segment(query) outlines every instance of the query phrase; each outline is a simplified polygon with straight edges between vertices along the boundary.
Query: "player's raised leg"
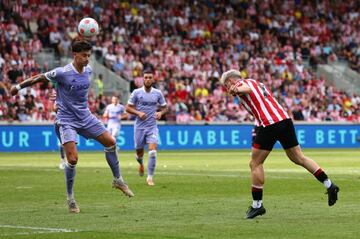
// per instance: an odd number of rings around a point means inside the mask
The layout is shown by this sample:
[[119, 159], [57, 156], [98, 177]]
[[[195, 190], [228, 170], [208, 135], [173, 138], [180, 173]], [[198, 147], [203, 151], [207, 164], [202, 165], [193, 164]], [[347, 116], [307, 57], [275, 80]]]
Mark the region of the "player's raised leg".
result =
[[302, 151], [299, 145], [288, 149], [285, 149], [286, 153], [290, 160], [291, 160], [296, 164], [301, 166], [308, 170], [317, 180], [324, 184], [325, 188], [327, 189], [328, 199], [328, 205], [331, 206], [335, 204], [338, 198], [337, 193], [338, 195], [339, 189], [340, 190], [338, 186], [331, 182], [327, 175], [314, 160], [305, 156]]
[[253, 203], [252, 204], [249, 208], [246, 214], [246, 219], [251, 219], [257, 216], [265, 214], [266, 212], [265, 207], [264, 209], [262, 201], [263, 193], [263, 187], [265, 179], [264, 178], [264, 173], [263, 164], [268, 155], [269, 155], [270, 151], [254, 148], [252, 148], [252, 157], [249, 165], [251, 170], [252, 190]]
[[118, 158], [117, 153], [117, 149], [115, 139], [110, 135], [108, 131], [106, 131], [96, 138], [97, 142], [98, 140], [105, 148], [105, 153], [106, 159], [112, 171], [113, 177], [114, 175], [113, 183], [113, 187], [118, 189], [122, 191], [125, 195], [129, 197], [133, 197], [134, 196], [133, 192], [129, 189], [128, 185], [125, 183], [121, 174]]

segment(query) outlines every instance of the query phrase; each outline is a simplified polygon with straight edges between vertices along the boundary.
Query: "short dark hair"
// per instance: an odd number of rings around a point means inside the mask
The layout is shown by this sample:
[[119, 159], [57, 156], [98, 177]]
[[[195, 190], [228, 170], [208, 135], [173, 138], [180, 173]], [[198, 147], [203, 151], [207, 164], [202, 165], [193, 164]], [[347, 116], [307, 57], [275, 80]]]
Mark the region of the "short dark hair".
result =
[[71, 46], [72, 50], [72, 52], [77, 52], [88, 51], [92, 49], [92, 47], [91, 43], [85, 40], [77, 40], [73, 41], [73, 42]]
[[154, 71], [150, 68], [146, 68], [148, 69], [143, 70], [143, 75], [148, 74], [154, 74]]

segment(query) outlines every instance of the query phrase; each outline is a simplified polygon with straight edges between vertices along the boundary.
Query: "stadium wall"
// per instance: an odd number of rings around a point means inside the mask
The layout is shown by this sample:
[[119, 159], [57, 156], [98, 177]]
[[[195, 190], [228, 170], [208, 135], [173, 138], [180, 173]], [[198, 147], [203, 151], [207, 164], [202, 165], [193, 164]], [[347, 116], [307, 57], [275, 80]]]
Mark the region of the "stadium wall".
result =
[[[188, 125], [174, 125], [162, 124], [158, 126], [160, 136], [159, 149], [168, 149], [172, 150], [185, 149], [246, 149], [251, 147], [251, 132], [254, 125], [246, 124], [216, 124], [206, 125], [202, 124]], [[37, 124], [33, 125], [23, 124], [0, 124], [0, 152], [20, 152], [53, 151], [58, 150], [59, 144], [54, 131], [52, 124]], [[360, 124], [354, 124], [326, 123], [322, 122], [321, 124], [311, 124], [299, 123], [295, 125], [297, 133], [298, 139], [303, 148], [360, 148]], [[117, 140], [118, 146], [124, 150], [134, 150], [133, 129], [132, 123], [125, 123], [122, 127], [121, 132]], [[100, 144], [93, 140], [89, 140], [79, 137], [78, 149], [88, 151], [97, 150], [102, 150], [103, 148]], [[275, 147], [279, 148], [281, 144], [277, 143]]]

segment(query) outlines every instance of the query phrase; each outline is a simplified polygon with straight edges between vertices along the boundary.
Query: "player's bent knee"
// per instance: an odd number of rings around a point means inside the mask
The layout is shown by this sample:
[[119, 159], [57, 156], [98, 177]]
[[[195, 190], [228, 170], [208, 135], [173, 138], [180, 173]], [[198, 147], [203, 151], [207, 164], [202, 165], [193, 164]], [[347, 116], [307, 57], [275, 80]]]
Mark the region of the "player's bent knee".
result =
[[67, 164], [70, 166], [75, 166], [77, 164], [78, 160], [78, 158], [76, 157], [69, 157], [71, 158], [67, 158]]
[[76, 151], [75, 152], [69, 151], [71, 152], [66, 152], [66, 156], [68, 163], [72, 165], [76, 165], [78, 160], [78, 155]]
[[[113, 147], [111, 146], [116, 145], [116, 141], [115, 137], [111, 136], [108, 142], [107, 141], [107, 145], [111, 145], [108, 147]], [[106, 146], [105, 144], [104, 146]]]
[[149, 156], [152, 157], [156, 157], [157, 155], [157, 151], [155, 150], [150, 150], [149, 152]]
[[250, 169], [253, 169], [255, 166], [254, 162], [252, 161], [250, 161], [249, 164]]
[[251, 160], [249, 163], [249, 165], [250, 169], [254, 169], [260, 165], [262, 164], [260, 163], [255, 162], [257, 161]]
[[116, 144], [113, 145], [108, 147], [104, 147], [104, 151], [107, 152], [115, 152], [117, 148], [116, 145]]

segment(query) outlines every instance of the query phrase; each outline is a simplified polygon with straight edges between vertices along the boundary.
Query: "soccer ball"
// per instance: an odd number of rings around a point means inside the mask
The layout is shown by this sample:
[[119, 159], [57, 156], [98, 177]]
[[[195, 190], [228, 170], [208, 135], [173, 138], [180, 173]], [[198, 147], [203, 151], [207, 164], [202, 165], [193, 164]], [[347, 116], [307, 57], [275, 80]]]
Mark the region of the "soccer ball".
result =
[[99, 28], [98, 24], [96, 20], [92, 18], [83, 18], [78, 25], [78, 31], [81, 36], [87, 37], [91, 37], [97, 35], [99, 32]]

